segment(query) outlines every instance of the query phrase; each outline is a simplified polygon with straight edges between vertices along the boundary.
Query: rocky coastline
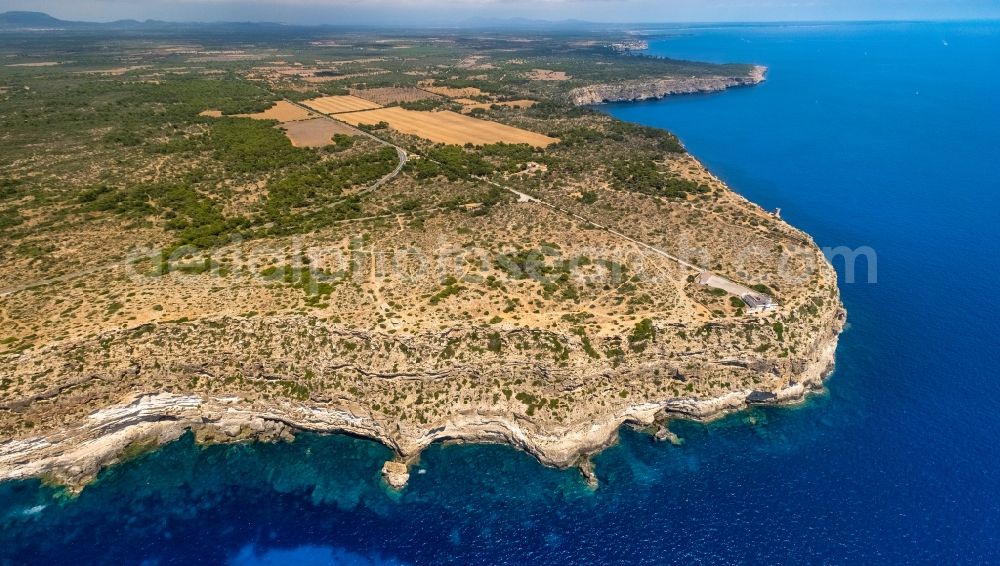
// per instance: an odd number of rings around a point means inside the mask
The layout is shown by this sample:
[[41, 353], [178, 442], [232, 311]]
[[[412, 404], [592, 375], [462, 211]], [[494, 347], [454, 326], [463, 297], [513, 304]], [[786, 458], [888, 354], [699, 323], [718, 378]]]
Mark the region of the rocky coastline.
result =
[[72, 491], [80, 490], [104, 468], [122, 460], [125, 455], [171, 442], [191, 430], [200, 443], [227, 443], [249, 441], [289, 441], [299, 432], [343, 433], [378, 441], [392, 449], [398, 455], [383, 467], [383, 477], [392, 489], [403, 489], [408, 478], [408, 463], [416, 459], [423, 450], [434, 442], [502, 443], [524, 450], [546, 465], [562, 468], [579, 467], [589, 483], [597, 485], [588, 458], [615, 443], [621, 426], [647, 427], [661, 425], [664, 439], [673, 436], [665, 428], [671, 420], [681, 419], [707, 422], [755, 405], [784, 405], [802, 402], [809, 394], [822, 390], [824, 379], [832, 373], [837, 342], [846, 316], [839, 307], [828, 331], [817, 340], [813, 358], [795, 376], [775, 388], [735, 390], [719, 397], [643, 399], [569, 423], [546, 423], [512, 412], [472, 410], [422, 427], [386, 422], [365, 408], [297, 402], [249, 403], [238, 397], [217, 397], [163, 392], [142, 394], [90, 414], [81, 424], [52, 434], [0, 442], [0, 481], [38, 477], [66, 486]]
[[624, 102], [660, 99], [671, 95], [719, 92], [732, 88], [752, 86], [762, 83], [766, 80], [767, 67], [756, 65], [746, 75], [724, 76], [692, 77], [679, 78], [675, 77], [649, 80], [632, 80], [612, 84], [608, 83], [591, 85], [574, 89], [569, 92], [569, 98], [572, 103], [579, 106], [594, 105], [612, 102]]
[[[754, 221], [753, 231], [783, 236], [784, 245], [797, 247], [811, 278], [784, 287], [780, 310], [762, 315], [713, 311], [687, 296], [709, 292], [695, 286], [693, 273], [650, 291], [678, 296], [671, 310], [653, 310], [588, 334], [576, 312], [543, 326], [537, 320], [481, 322], [456, 318], [399, 333], [300, 313], [249, 316], [226, 314], [127, 325], [0, 356], [0, 477], [0, 481], [38, 478], [79, 491], [106, 467], [192, 432], [200, 444], [293, 440], [297, 432], [348, 434], [381, 442], [396, 454], [381, 468], [384, 480], [391, 489], [403, 489], [409, 477], [408, 466], [435, 442], [502, 443], [525, 451], [546, 465], [561, 468], [578, 467], [590, 485], [597, 485], [590, 457], [616, 442], [621, 426], [658, 427], [657, 438], [674, 439], [667, 427], [671, 420], [709, 421], [754, 405], [793, 404], [820, 390], [833, 368], [838, 338], [846, 319], [836, 286], [836, 273], [810, 238], [731, 192], [719, 181], [719, 203]], [[754, 85], [764, 80], [766, 68], [756, 66], [748, 75], [666, 79], [584, 87], [572, 92], [573, 103], [581, 105], [644, 99]], [[612, 229], [598, 236], [632, 239]], [[686, 169], [700, 171], [701, 165], [690, 159]], [[660, 254], [649, 260], [675, 264]], [[539, 208], [529, 201], [511, 206]]]

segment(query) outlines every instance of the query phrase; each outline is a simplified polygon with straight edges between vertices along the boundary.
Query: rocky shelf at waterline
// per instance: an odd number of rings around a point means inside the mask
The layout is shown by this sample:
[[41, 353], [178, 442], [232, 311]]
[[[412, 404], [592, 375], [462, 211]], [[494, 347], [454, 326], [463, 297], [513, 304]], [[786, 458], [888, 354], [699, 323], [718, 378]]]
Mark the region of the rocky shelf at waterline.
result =
[[[616, 442], [619, 427], [626, 425], [645, 427], [675, 419], [708, 421], [753, 405], [797, 403], [811, 392], [820, 391], [833, 366], [840, 325], [836, 325], [823, 340], [814, 358], [795, 378], [772, 390], [745, 389], [710, 398], [669, 398], [622, 405], [613, 410], [596, 412], [592, 418], [558, 425], [511, 412], [471, 411], [423, 427], [386, 422], [364, 408], [292, 402], [260, 403], [234, 396], [223, 397], [162, 393], [140, 395], [126, 402], [96, 411], [77, 426], [53, 434], [0, 442], [0, 481], [44, 477], [77, 490], [83, 488], [104, 467], [117, 463], [123, 456], [171, 442], [191, 429], [200, 443], [219, 443], [292, 440], [297, 432], [344, 433], [379, 441], [395, 451], [398, 459], [382, 468], [389, 487], [402, 488], [408, 479], [407, 464], [432, 443], [442, 441], [507, 444], [530, 453], [544, 464], [561, 468], [579, 466], [590, 483], [595, 481], [588, 458]], [[841, 310], [836, 320], [845, 320]]]
[[611, 102], [624, 102], [660, 99], [670, 95], [710, 93], [737, 87], [754, 86], [766, 80], [767, 67], [758, 65], [753, 67], [749, 73], [744, 75], [695, 77], [671, 77], [651, 80], [645, 79], [591, 85], [574, 89], [568, 94], [570, 100], [578, 106], [601, 104]]

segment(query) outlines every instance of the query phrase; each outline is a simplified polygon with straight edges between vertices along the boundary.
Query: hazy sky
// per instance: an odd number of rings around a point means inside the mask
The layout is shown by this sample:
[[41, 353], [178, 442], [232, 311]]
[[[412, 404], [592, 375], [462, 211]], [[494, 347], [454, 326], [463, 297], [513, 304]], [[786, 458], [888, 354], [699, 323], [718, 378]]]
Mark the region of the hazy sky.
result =
[[830, 20], [835, 19], [954, 19], [1000, 18], [1000, 0], [91, 0], [0, 0], [0, 11], [13, 10], [45, 11], [62, 19], [97, 21], [129, 18], [195, 21], [225, 20], [236, 21], [273, 21], [293, 23], [458, 24], [473, 18], [520, 17], [535, 19], [570, 19], [615, 22]]

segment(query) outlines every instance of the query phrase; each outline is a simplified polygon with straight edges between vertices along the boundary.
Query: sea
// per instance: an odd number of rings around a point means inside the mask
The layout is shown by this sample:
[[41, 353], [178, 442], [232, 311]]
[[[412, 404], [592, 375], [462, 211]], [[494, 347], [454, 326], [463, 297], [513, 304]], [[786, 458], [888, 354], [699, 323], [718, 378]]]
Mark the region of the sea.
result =
[[501, 446], [433, 446], [423, 454], [407, 488], [397, 495], [383, 487], [378, 471], [391, 452], [374, 442], [343, 436], [302, 435], [292, 443], [199, 447], [188, 437], [105, 472], [76, 498], [36, 481], [0, 483], [0, 564], [453, 564], [1000, 563], [1000, 143], [1000, 22], [919, 22], [722, 25], [650, 27], [652, 55], [705, 61], [758, 63], [769, 67], [768, 80], [755, 88], [601, 107], [621, 119], [668, 129], [733, 189], [806, 231], [832, 255], [849, 315], [827, 391], [794, 408], [757, 408], [708, 425], [673, 423], [684, 444], [658, 443], [646, 435], [624, 429], [619, 443], [595, 458], [600, 487], [590, 491], [576, 472], [547, 469], [523, 453]]

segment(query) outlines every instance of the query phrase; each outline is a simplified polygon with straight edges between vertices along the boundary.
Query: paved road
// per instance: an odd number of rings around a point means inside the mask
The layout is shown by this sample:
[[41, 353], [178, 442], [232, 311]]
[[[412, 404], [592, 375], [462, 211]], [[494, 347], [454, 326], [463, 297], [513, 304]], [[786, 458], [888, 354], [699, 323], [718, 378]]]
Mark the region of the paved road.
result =
[[[396, 150], [398, 157], [398, 163], [395, 169], [372, 184], [354, 194], [355, 196], [366, 194], [375, 190], [384, 185], [398, 176], [408, 161], [408, 154], [404, 149], [361, 129], [356, 130], [364, 136], [384, 146], [392, 147]], [[330, 119], [337, 120], [336, 115], [328, 114], [306, 106], [295, 101], [284, 99], [287, 102], [310, 112], [321, 115]], [[334, 205], [338, 203], [330, 203]]]
[[408, 161], [408, 154], [400, 147], [388, 144], [394, 148], [397, 152], [399, 162], [394, 170], [371, 185], [355, 194], [364, 194], [375, 190], [398, 176]]

